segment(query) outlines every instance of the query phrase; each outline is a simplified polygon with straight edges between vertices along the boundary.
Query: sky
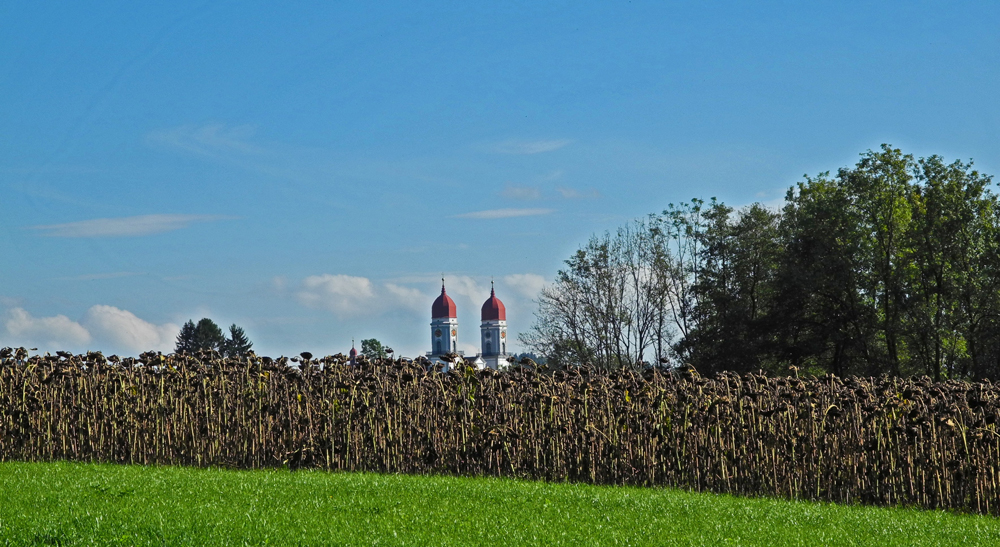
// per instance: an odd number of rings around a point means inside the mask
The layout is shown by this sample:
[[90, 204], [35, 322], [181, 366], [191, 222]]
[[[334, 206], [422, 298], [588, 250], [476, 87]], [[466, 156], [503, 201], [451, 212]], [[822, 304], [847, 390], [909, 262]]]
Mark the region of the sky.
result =
[[493, 283], [506, 308], [512, 342], [534, 322], [536, 295], [588, 238], [685, 200], [715, 197], [730, 205], [779, 204], [787, 189], [808, 175], [855, 164], [859, 154], [887, 142], [915, 155], [973, 160], [985, 173], [1000, 174], [1000, 4], [993, 2], [610, 2], [375, 2], [77, 2], [60, 4], [7, 0], [0, 13], [0, 345], [135, 355], [145, 350], [171, 351], [181, 323], [203, 317], [243, 327], [260, 355], [346, 353], [355, 339], [376, 338], [411, 358], [430, 349], [430, 308], [444, 278], [458, 308], [460, 349], [477, 352], [479, 311]]

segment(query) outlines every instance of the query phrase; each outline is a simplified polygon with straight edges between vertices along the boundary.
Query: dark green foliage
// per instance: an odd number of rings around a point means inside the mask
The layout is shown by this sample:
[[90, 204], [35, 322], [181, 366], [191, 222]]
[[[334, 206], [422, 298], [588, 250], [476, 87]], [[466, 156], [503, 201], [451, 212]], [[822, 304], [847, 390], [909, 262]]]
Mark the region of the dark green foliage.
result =
[[25, 357], [26, 351], [0, 352], [0, 460], [63, 460], [256, 468], [278, 467], [498, 476], [606, 484], [669, 485], [704, 491], [883, 505], [896, 504], [1000, 514], [998, 422], [1000, 418], [1000, 385], [883, 378], [775, 378], [727, 373], [705, 378], [690, 369], [605, 370], [578, 366], [542, 373], [521, 366], [504, 373], [466, 369], [443, 373], [427, 372], [421, 365], [379, 359], [361, 366], [345, 366], [344, 356], [317, 358], [291, 368], [291, 360], [249, 356], [240, 360], [147, 353], [137, 359], [107, 360], [99, 354]]
[[227, 339], [222, 330], [215, 322], [208, 318], [203, 318], [196, 325], [191, 319], [184, 324], [177, 338], [175, 353], [182, 354], [192, 354], [199, 351], [214, 350], [227, 357], [238, 357], [243, 356], [250, 352], [253, 345], [246, 335], [243, 329], [234, 324], [229, 327], [230, 335]]
[[378, 340], [373, 338], [374, 339], [363, 339], [361, 342], [362, 349], [361, 350], [361, 354], [370, 359], [383, 359], [387, 357], [387, 354], [384, 347]]
[[195, 350], [195, 336], [196, 328], [193, 320], [188, 320], [183, 326], [176, 340], [175, 353], [193, 353]]
[[251, 349], [253, 345], [246, 335], [243, 329], [235, 324], [230, 326], [230, 335], [228, 339], [224, 340], [223, 345], [223, 355], [229, 357], [241, 357], [246, 355]]
[[997, 263], [998, 198], [987, 189], [990, 180], [962, 162], [946, 164], [937, 156], [918, 160], [886, 145], [879, 151], [866, 153], [854, 169], [841, 169], [835, 179], [824, 175], [808, 180], [789, 193], [783, 215], [780, 242], [786, 246], [776, 270], [775, 334], [780, 341], [773, 354], [773, 370], [780, 370], [781, 361], [838, 373], [911, 375], [926, 374], [934, 378], [998, 378], [995, 320], [1000, 310], [996, 296], [1000, 287], [1000, 268]]
[[208, 350], [213, 350], [220, 351], [224, 348], [225, 337], [220, 327], [213, 321], [207, 318], [203, 318], [197, 323], [193, 338], [193, 346], [195, 351]]
[[732, 208], [713, 202], [711, 207], [703, 213], [708, 224], [701, 241], [701, 265], [698, 278], [693, 287], [697, 300], [692, 312], [693, 325], [688, 334], [678, 345], [678, 353], [690, 355], [690, 361], [698, 368], [707, 372], [725, 371], [746, 372], [755, 371], [768, 365], [764, 360], [774, 347], [773, 313], [777, 303], [775, 298], [777, 266], [781, 256], [782, 243], [779, 238], [779, 215], [759, 205], [751, 206], [734, 218]]
[[593, 239], [568, 260], [554, 283], [540, 294], [536, 326], [521, 339], [527, 346], [560, 362], [591, 362], [602, 367], [667, 362], [691, 363], [704, 372], [762, 370], [781, 375], [791, 366], [814, 373], [909, 376], [925, 374], [935, 379], [1000, 379], [1000, 200], [989, 190], [992, 180], [961, 161], [947, 163], [938, 156], [917, 159], [885, 144], [879, 150], [866, 152], [855, 166], [808, 178], [789, 191], [780, 213], [755, 204], [737, 211], [714, 200], [669, 206], [662, 214]]

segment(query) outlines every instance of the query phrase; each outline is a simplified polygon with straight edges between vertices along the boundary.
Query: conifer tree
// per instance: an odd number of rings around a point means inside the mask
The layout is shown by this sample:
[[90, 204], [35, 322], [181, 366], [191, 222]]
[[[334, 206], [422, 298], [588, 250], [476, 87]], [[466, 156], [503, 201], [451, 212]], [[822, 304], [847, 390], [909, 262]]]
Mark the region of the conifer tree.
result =
[[230, 333], [229, 338], [225, 340], [223, 352], [226, 357], [240, 357], [246, 355], [251, 349], [253, 345], [246, 335], [243, 329], [235, 324], [229, 327]]
[[179, 354], [186, 353], [190, 353], [194, 351], [194, 339], [196, 327], [193, 321], [189, 320], [182, 326], [181, 330], [176, 339], [175, 352]]
[[213, 350], [222, 351], [226, 339], [220, 327], [209, 318], [203, 318], [196, 325], [193, 338], [194, 343], [193, 351], [205, 350]]

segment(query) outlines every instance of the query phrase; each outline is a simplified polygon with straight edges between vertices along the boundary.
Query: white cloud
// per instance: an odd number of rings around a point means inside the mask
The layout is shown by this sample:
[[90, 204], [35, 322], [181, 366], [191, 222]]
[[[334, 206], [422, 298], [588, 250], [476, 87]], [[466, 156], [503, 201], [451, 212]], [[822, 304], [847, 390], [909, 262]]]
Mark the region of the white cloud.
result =
[[4, 345], [40, 347], [54, 350], [71, 348], [77, 349], [91, 341], [91, 336], [87, 329], [63, 315], [58, 315], [51, 317], [36, 318], [22, 308], [13, 308], [7, 312], [4, 324], [7, 335], [11, 340]]
[[406, 287], [391, 283], [386, 283], [384, 285], [393, 304], [415, 311], [421, 311], [427, 309], [428, 296], [419, 290], [414, 288]]
[[287, 279], [283, 276], [276, 276], [272, 278], [272, 286], [277, 292], [282, 293], [286, 290], [287, 286]]
[[559, 187], [557, 190], [563, 198], [570, 199], [593, 198], [601, 197], [600, 196], [596, 189], [588, 192], [581, 192], [575, 189], [567, 187]]
[[465, 299], [465, 303], [459, 306], [459, 314], [464, 314], [463, 309], [470, 309], [476, 312], [475, 316], [478, 321], [478, 312], [483, 303], [489, 298], [489, 290], [488, 286], [479, 284], [474, 278], [467, 276], [450, 276], [446, 278], [446, 285], [448, 293], [453, 297], [458, 296]]
[[77, 238], [92, 237], [130, 237], [150, 235], [181, 229], [186, 227], [195, 222], [204, 222], [236, 218], [227, 216], [215, 215], [156, 214], [128, 217], [94, 219], [62, 224], [32, 226], [31, 229], [42, 231], [44, 236]]
[[499, 143], [494, 147], [494, 151], [498, 153], [528, 155], [553, 151], [564, 147], [573, 141], [566, 139], [559, 139], [556, 140], [522, 141], [510, 140]]
[[526, 298], [532, 299], [536, 298], [547, 282], [543, 276], [535, 274], [528, 273], [526, 274], [513, 274], [505, 276], [503, 280], [507, 287], [516, 293]]
[[[386, 312], [422, 312], [428, 310], [433, 296], [429, 296], [418, 289], [400, 284], [400, 280], [377, 285], [367, 278], [340, 274], [323, 274], [306, 277], [295, 294], [297, 302], [307, 307], [332, 311], [342, 318], [352, 318], [362, 315], [371, 316]], [[275, 287], [283, 293], [286, 282], [282, 276], [274, 279]], [[422, 277], [418, 282], [427, 282]]]
[[455, 215], [455, 218], [486, 219], [498, 219], [549, 214], [555, 211], [553, 209], [531, 208], [520, 209], [510, 208], [501, 209], [486, 210]]
[[296, 293], [296, 297], [299, 302], [307, 307], [327, 309], [339, 315], [347, 315], [360, 313], [369, 310], [375, 296], [373, 285], [369, 279], [341, 274], [337, 275], [324, 274], [315, 276], [310, 276], [303, 280], [301, 289]]
[[539, 189], [535, 187], [511, 186], [507, 186], [500, 194], [503, 198], [522, 200], [536, 200], [541, 197], [541, 193]]
[[181, 329], [178, 325], [170, 323], [156, 325], [141, 319], [132, 313], [112, 306], [102, 305], [95, 305], [85, 314], [83, 322], [97, 338], [107, 341], [113, 346], [125, 349], [130, 352], [139, 353], [152, 350], [156, 351], [169, 352], [173, 350], [175, 343], [175, 338]]

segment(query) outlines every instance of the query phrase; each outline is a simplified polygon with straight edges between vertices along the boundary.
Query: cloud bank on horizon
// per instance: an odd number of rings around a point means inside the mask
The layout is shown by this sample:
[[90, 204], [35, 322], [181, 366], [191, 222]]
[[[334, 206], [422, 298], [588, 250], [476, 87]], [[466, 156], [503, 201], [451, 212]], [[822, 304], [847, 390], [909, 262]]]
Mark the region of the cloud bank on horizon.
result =
[[53, 352], [59, 350], [83, 351], [93, 349], [104, 349], [109, 352], [120, 352], [134, 355], [149, 350], [167, 352], [173, 351], [175, 339], [181, 326], [170, 323], [155, 325], [139, 318], [131, 312], [106, 305], [93, 305], [80, 321], [75, 321], [62, 314], [49, 317], [35, 317], [22, 307], [8, 309], [3, 320], [4, 331], [0, 337], [0, 345], [36, 347], [41, 351]]
[[[92, 306], [76, 321], [62, 314], [38, 317], [20, 306], [9, 307], [1, 317], [0, 346], [37, 347], [41, 352], [102, 350], [106, 353], [136, 354], [146, 351], [172, 352], [180, 329], [179, 323], [169, 322], [158, 324], [142, 319], [132, 312], [113, 306], [97, 304]], [[414, 282], [438, 287], [439, 281], [428, 276], [411, 277], [400, 280], [374, 281], [366, 277], [327, 273], [307, 276], [291, 286], [286, 278], [272, 279], [273, 289], [301, 307], [329, 313], [342, 330], [347, 331], [362, 320], [393, 321], [397, 325], [413, 331], [412, 341], [425, 338], [431, 303], [439, 294], [436, 290], [427, 291], [411, 286]], [[490, 293], [490, 285], [470, 276], [454, 275], [446, 278], [447, 290], [459, 307], [460, 323], [465, 341], [459, 347], [468, 353], [477, 353], [481, 348], [467, 340], [478, 340], [479, 309]], [[529, 273], [506, 275], [500, 281], [499, 295], [509, 308], [513, 307], [522, 324], [511, 324], [513, 333], [530, 328], [531, 302], [546, 284], [544, 276]], [[397, 348], [399, 355], [416, 356], [427, 350], [420, 343], [394, 339], [381, 335], [384, 342]], [[303, 349], [290, 347], [278, 353], [293, 354]], [[211, 311], [203, 310], [199, 313], [211, 318]], [[196, 321], [201, 317], [189, 317]]]

